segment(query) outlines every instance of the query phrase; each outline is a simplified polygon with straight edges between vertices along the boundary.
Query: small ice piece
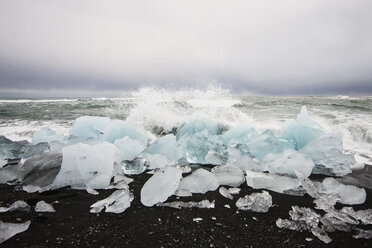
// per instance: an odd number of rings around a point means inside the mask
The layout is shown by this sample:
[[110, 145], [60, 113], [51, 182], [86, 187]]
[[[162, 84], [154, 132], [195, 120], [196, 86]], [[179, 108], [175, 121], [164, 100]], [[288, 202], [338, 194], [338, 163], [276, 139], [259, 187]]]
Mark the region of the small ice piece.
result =
[[130, 161], [123, 161], [121, 162], [122, 168], [125, 174], [130, 175], [140, 174], [150, 167], [150, 163], [149, 162], [146, 158], [142, 157], [138, 157]]
[[286, 175], [295, 176], [295, 170], [299, 171], [305, 178], [310, 176], [315, 165], [311, 158], [306, 155], [291, 149], [287, 149], [280, 153], [270, 153], [264, 157], [263, 162], [266, 163], [266, 166], [269, 172], [279, 174]]
[[204, 194], [208, 191], [215, 191], [219, 186], [219, 182], [217, 177], [212, 173], [204, 169], [197, 169], [190, 175], [182, 179], [179, 185], [179, 189], [183, 189], [188, 190], [192, 193], [200, 193]]
[[47, 127], [42, 127], [42, 128], [34, 133], [32, 139], [32, 144], [37, 144], [43, 142], [59, 141], [62, 142], [65, 138], [63, 135], [59, 134], [58, 134], [53, 130]]
[[28, 192], [26, 193], [42, 192], [44, 191], [44, 188], [38, 187], [40, 186], [27, 185], [26, 186], [22, 186], [22, 190]]
[[355, 235], [353, 235], [353, 238], [358, 239], [362, 238], [365, 239], [372, 239], [372, 230], [364, 230], [359, 228], [355, 228], [355, 230], [359, 233]]
[[301, 185], [305, 190], [307, 194], [311, 196], [312, 198], [316, 198], [320, 197], [322, 190], [322, 184], [318, 182], [313, 182], [309, 179], [303, 176], [299, 171], [295, 171], [297, 177]]
[[372, 224], [372, 209], [369, 209], [356, 211], [351, 207], [343, 207], [341, 210], [341, 212], [346, 214], [352, 217], [357, 220], [358, 220], [364, 225], [368, 225]]
[[186, 135], [190, 136], [201, 131], [206, 130], [209, 135], [216, 135], [221, 133], [221, 129], [217, 123], [209, 119], [205, 118], [200, 118], [198, 119], [190, 120], [179, 127], [176, 134], [177, 140]]
[[279, 193], [283, 193], [284, 191], [297, 188], [300, 186], [300, 182], [298, 180], [291, 178], [283, 176], [279, 176], [274, 174], [269, 174], [258, 172], [248, 171], [247, 169], [246, 174], [246, 181], [248, 185], [249, 186], [255, 189], [266, 189], [274, 191]]
[[291, 216], [292, 220], [305, 224], [308, 228], [309, 231], [310, 229], [318, 226], [320, 215], [318, 214], [313, 210], [309, 208], [294, 206], [292, 206], [292, 210], [289, 211], [289, 215]]
[[0, 207], [0, 213], [3, 212], [23, 211], [28, 212], [30, 211], [30, 207], [26, 202], [21, 200], [17, 200], [7, 208], [5, 207]]
[[326, 218], [334, 218], [339, 220], [345, 223], [353, 225], [358, 225], [359, 223], [359, 221], [355, 219], [355, 218], [341, 211], [334, 209], [328, 212], [323, 216]]
[[340, 201], [341, 203], [351, 205], [359, 204], [363, 204], [365, 202], [366, 198], [366, 193], [365, 189], [356, 187], [357, 186], [350, 185], [346, 185], [339, 183], [336, 179], [332, 178], [325, 178], [322, 183], [325, 193], [339, 196], [341, 200]]
[[224, 205], [225, 208], [229, 208], [230, 209], [231, 208], [229, 204]]
[[222, 187], [219, 188], [219, 193], [226, 198], [232, 200], [233, 198], [233, 197], [230, 193], [226, 188], [222, 186]]
[[322, 222], [323, 228], [326, 232], [335, 232], [337, 229], [337, 231], [350, 232], [352, 229], [350, 224], [344, 222], [343, 221], [333, 217], [329, 216], [324, 216], [320, 218], [320, 219], [321, 224]]
[[198, 217], [197, 218], [193, 218], [194, 223], [195, 222], [199, 222], [203, 220], [202, 218]]
[[48, 152], [38, 157], [33, 157], [26, 160], [21, 167], [18, 173], [18, 178], [22, 183], [24, 185], [30, 185], [42, 187], [49, 185], [54, 181], [61, 168], [62, 162], [62, 153]]
[[177, 201], [166, 203], [160, 203], [156, 205], [158, 206], [165, 207], [169, 207], [178, 209], [187, 208], [214, 208], [215, 206], [215, 201], [210, 202], [209, 200], [203, 200], [199, 202], [187, 202]]
[[30, 144], [23, 146], [22, 145], [21, 152], [22, 150], [21, 157], [24, 158], [28, 158], [34, 156], [39, 156], [45, 153], [46, 152], [50, 151], [50, 147], [49, 143], [45, 142], [42, 142], [35, 145], [30, 145]]
[[308, 115], [306, 106], [302, 106], [301, 113], [297, 116], [297, 120], [292, 120], [286, 121], [282, 128], [281, 136], [289, 141], [296, 143], [296, 150], [297, 150], [303, 147], [311, 141], [317, 138], [323, 134], [323, 131], [320, 125], [311, 119], [310, 119]]
[[144, 152], [146, 154], [159, 154], [164, 156], [170, 161], [175, 161], [177, 160], [176, 147], [176, 138], [173, 134], [169, 134], [159, 138], [148, 147], [147, 148]]
[[342, 134], [336, 133], [329, 134], [325, 134], [318, 138], [308, 143], [306, 146], [298, 151], [307, 155], [314, 161], [315, 165], [313, 172], [315, 174], [323, 174], [328, 175], [343, 176], [351, 172], [351, 167], [355, 162], [353, 155], [348, 154], [344, 154], [343, 150], [342, 139]]
[[182, 177], [182, 171], [178, 168], [169, 166], [164, 169], [157, 172], [144, 184], [141, 190], [141, 201], [143, 205], [150, 207], [160, 202], [164, 202], [172, 195], [173, 195], [180, 185], [180, 181]]
[[13, 182], [17, 180], [17, 176], [19, 169], [21, 165], [20, 163], [16, 164], [8, 164], [3, 167], [4, 168], [0, 168], [0, 184], [11, 182]]
[[128, 177], [124, 175], [115, 175], [113, 179], [113, 183], [115, 183], [115, 184], [120, 182], [122, 181], [127, 184], [129, 185], [130, 183], [134, 181], [133, 179]]
[[214, 150], [209, 150], [206, 156], [205, 157], [205, 163], [207, 164], [218, 165], [222, 165], [226, 164], [227, 160], [227, 155], [226, 157], [224, 153], [222, 154], [221, 154]]
[[31, 223], [31, 221], [27, 221], [23, 223], [7, 223], [0, 220], [0, 244], [17, 234], [25, 231], [28, 229]]
[[220, 185], [225, 185], [229, 186], [234, 187], [240, 186], [243, 182], [244, 184], [245, 179], [243, 171], [239, 168], [235, 166], [231, 165], [224, 165], [222, 166], [215, 166], [211, 171], [217, 178], [219, 182]]
[[38, 212], [55, 212], [55, 210], [53, 206], [51, 205], [53, 204], [49, 204], [44, 201], [41, 201], [37, 202], [37, 203], [35, 207], [35, 211]]
[[257, 138], [246, 144], [246, 147], [250, 154], [257, 158], [260, 162], [267, 154], [272, 153], [280, 153], [284, 151], [286, 149], [294, 149], [294, 144], [287, 140], [283, 139], [277, 138], [271, 130], [267, 130], [264, 132], [259, 136]]
[[86, 188], [87, 193], [94, 195], [99, 195], [99, 192], [89, 187]]
[[318, 227], [315, 227], [311, 228], [311, 230], [312, 234], [322, 241], [327, 244], [331, 242], [332, 240], [324, 230]]
[[122, 190], [117, 190], [113, 192], [110, 196], [104, 199], [97, 202], [90, 206], [91, 208], [90, 212], [93, 213], [98, 213], [102, 211], [104, 207], [105, 208], [105, 212], [116, 213], [120, 213], [124, 212], [127, 208], [129, 208], [131, 203], [133, 199], [134, 198], [132, 193], [130, 193], [129, 189], [120, 189]]
[[310, 242], [314, 239], [311, 238], [305, 238], [306, 241]]
[[230, 194], [235, 195], [239, 194], [241, 190], [240, 188], [229, 188], [228, 191]]
[[253, 193], [244, 197], [238, 199], [236, 203], [236, 207], [241, 210], [249, 210], [255, 212], [261, 212], [263, 213], [268, 212], [269, 209], [272, 205], [272, 198], [270, 194], [266, 191], [261, 192], [263, 193]]
[[239, 168], [243, 171], [250, 170], [248, 171], [262, 172], [266, 170], [266, 166], [261, 164], [257, 161], [248, 156], [242, 156], [240, 159], [233, 163], [231, 164]]
[[129, 185], [123, 181], [118, 181], [120, 182], [114, 183], [114, 182], [108, 186], [108, 189], [129, 189]]
[[175, 190], [177, 191], [173, 194], [179, 197], [188, 197], [192, 196], [192, 193], [190, 191], [186, 190]]
[[109, 124], [104, 127], [102, 139], [107, 142], [114, 143], [116, 140], [127, 136], [132, 139], [141, 141], [146, 147], [148, 143], [148, 138], [146, 132], [143, 128], [138, 128], [131, 125], [121, 120], [113, 120], [109, 122]]
[[308, 226], [306, 224], [299, 222], [293, 220], [285, 219], [278, 218], [276, 222], [276, 226], [280, 228], [293, 230], [295, 231], [299, 231], [308, 230]]
[[333, 195], [323, 194], [321, 195], [313, 201], [316, 205], [315, 208], [323, 210], [327, 212], [332, 210], [333, 208], [334, 210], [334, 205], [341, 200], [337, 195]]
[[190, 166], [180, 166], [181, 171], [182, 169], [182, 174], [187, 174], [191, 172], [192, 170]]
[[109, 125], [111, 121], [110, 119], [106, 117], [88, 116], [84, 116], [76, 119], [74, 124], [72, 128], [71, 127], [68, 134], [83, 138], [84, 139], [90, 138], [99, 139], [101, 138], [104, 132], [105, 127]]
[[116, 151], [117, 161], [120, 162], [124, 160], [126, 160], [130, 161], [134, 159], [142, 152], [146, 149], [146, 144], [139, 140], [136, 140], [131, 138], [127, 136], [115, 140], [114, 145], [115, 145], [117, 149]]
[[70, 185], [73, 189], [86, 189], [87, 186], [96, 189], [103, 189], [109, 186], [113, 171], [113, 166], [115, 159], [115, 145], [105, 142], [103, 142], [96, 145], [89, 145], [81, 143], [64, 147], [62, 151], [63, 155], [63, 160], [61, 168], [53, 184], [53, 189]]

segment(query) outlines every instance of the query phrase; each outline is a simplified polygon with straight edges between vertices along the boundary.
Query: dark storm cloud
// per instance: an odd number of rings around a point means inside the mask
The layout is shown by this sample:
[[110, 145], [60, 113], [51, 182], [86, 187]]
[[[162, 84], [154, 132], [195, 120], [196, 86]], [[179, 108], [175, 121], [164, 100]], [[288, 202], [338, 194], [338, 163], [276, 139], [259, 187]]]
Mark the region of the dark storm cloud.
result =
[[290, 95], [297, 94], [372, 94], [372, 5], [371, 1], [322, 0], [306, 1], [291, 0], [273, 1], [235, 1], [231, 2], [214, 0], [190, 1], [111, 1], [81, 0], [51, 1], [3, 0], [0, 5], [0, 96], [29, 94], [38, 95], [81, 93], [85, 92], [106, 92], [115, 93], [132, 90], [148, 85], [163, 87], [203, 87], [214, 82], [223, 83], [235, 93], [272, 94]]

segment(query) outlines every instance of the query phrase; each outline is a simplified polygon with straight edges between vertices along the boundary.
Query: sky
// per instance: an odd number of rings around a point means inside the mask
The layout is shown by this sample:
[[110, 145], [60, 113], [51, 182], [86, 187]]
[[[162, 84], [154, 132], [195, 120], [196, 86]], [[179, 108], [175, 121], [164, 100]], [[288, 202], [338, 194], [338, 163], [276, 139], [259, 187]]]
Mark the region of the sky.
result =
[[156, 1], [102, 0], [0, 0], [0, 97], [97, 96], [114, 96], [143, 87], [176, 88], [203, 88], [211, 84], [219, 84], [237, 94], [272, 95], [372, 95], [372, 0], [255, 0], [230, 1], [214, 0], [160, 0]]

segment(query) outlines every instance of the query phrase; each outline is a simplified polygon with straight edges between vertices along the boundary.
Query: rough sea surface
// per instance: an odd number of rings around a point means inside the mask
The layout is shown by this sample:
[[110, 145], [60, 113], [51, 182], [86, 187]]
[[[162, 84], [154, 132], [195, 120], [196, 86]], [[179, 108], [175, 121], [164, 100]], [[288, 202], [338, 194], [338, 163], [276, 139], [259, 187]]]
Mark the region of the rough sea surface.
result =
[[246, 96], [234, 95], [223, 89], [216, 87], [205, 90], [181, 90], [175, 91], [150, 88], [143, 88], [136, 92], [117, 98], [61, 98], [19, 99], [0, 99], [0, 134], [12, 140], [31, 140], [33, 133], [42, 127], [47, 126], [62, 134], [66, 134], [76, 118], [83, 116], [105, 116], [114, 119], [126, 120], [132, 124], [144, 127], [153, 139], [161, 133], [169, 132], [186, 120], [205, 117], [213, 119], [228, 129], [242, 123], [249, 123], [260, 132], [270, 129], [279, 134], [281, 127], [287, 119], [295, 119], [302, 106], [307, 106], [310, 117], [321, 125], [325, 132], [342, 132], [345, 151], [354, 154], [357, 162], [356, 167], [366, 164], [372, 165], [372, 96], [321, 96], [278, 97], [274, 96]]

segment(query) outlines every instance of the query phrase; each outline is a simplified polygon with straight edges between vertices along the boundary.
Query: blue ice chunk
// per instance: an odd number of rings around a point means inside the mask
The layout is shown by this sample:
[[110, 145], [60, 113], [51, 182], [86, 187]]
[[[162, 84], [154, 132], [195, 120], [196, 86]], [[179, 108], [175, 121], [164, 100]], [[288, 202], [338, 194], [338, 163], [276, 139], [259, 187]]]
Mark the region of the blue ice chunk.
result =
[[351, 173], [351, 167], [355, 162], [354, 156], [350, 154], [344, 154], [343, 150], [342, 139], [342, 134], [338, 133], [332, 133], [328, 134], [325, 134], [318, 138], [310, 142], [304, 147], [298, 151], [307, 155], [314, 161], [315, 165], [313, 172], [315, 174], [320, 174], [342, 176]]
[[144, 144], [139, 140], [131, 139], [130, 137], [126, 136], [124, 138], [116, 139], [114, 143], [117, 149], [116, 155], [117, 157], [117, 162], [120, 162], [126, 160], [130, 161], [137, 157], [138, 155], [146, 149], [146, 145]]
[[207, 130], [210, 135], [216, 135], [221, 133], [221, 129], [217, 123], [209, 119], [203, 118], [201, 119], [197, 119], [191, 120], [185, 123], [178, 128], [176, 135], [177, 139], [180, 139], [182, 136], [187, 135], [192, 135], [196, 133], [200, 132], [204, 130]]
[[164, 155], [167, 159], [171, 161], [175, 161], [177, 160], [176, 147], [176, 138], [173, 134], [169, 134], [167, 135], [159, 138], [148, 147], [147, 148], [144, 152], [144, 153], [151, 154], [159, 154]]
[[65, 138], [63, 135], [59, 134], [58, 134], [53, 130], [47, 127], [42, 127], [42, 128], [34, 133], [32, 139], [32, 144], [37, 144], [43, 142], [59, 141], [62, 142]]
[[323, 134], [323, 130], [319, 124], [311, 119], [308, 115], [306, 106], [303, 106], [300, 113], [297, 118], [297, 120], [289, 120], [283, 125], [282, 130], [281, 137], [293, 142], [296, 144], [295, 148], [297, 150], [303, 147], [311, 141], [319, 137]]
[[260, 161], [262, 161], [265, 156], [270, 153], [280, 153], [284, 151], [286, 149], [294, 149], [294, 145], [293, 143], [288, 141], [288, 140], [277, 138], [271, 130], [267, 130], [264, 132], [259, 136], [255, 139], [244, 146], [241, 147], [245, 149], [243, 152], [245, 154], [250, 153], [251, 156], [255, 157]]
[[222, 136], [226, 144], [230, 143], [231, 142], [235, 142], [246, 143], [251, 141], [259, 136], [258, 132], [252, 127], [248, 124], [241, 124], [231, 129], [226, 132], [222, 134]]
[[[191, 136], [186, 138], [185, 151], [186, 159], [191, 163], [199, 163], [204, 164], [209, 163], [206, 161], [206, 157], [209, 151], [212, 150], [222, 155], [226, 150], [226, 146], [221, 136], [217, 135], [210, 135], [207, 129]], [[184, 138], [179, 141], [183, 142]]]
[[130, 137], [130, 138], [135, 140], [139, 140], [144, 144], [147, 146], [148, 142], [148, 138], [146, 133], [144, 129], [135, 127], [123, 121], [119, 120], [113, 120], [104, 128], [103, 133], [103, 140], [107, 141], [111, 143], [114, 143], [116, 139], [122, 138], [126, 136]]
[[106, 117], [88, 116], [84, 116], [76, 119], [74, 124], [72, 128], [69, 130], [69, 134], [72, 135], [84, 138], [84, 139], [91, 138], [100, 139], [106, 126], [110, 124], [110, 119]]

